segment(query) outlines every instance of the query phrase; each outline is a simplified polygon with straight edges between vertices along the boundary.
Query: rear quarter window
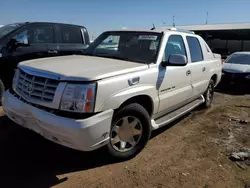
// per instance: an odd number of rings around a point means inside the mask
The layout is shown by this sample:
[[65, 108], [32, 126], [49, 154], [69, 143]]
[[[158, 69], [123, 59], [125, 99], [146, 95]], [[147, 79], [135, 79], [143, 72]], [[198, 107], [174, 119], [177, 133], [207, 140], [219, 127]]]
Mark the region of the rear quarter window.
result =
[[186, 37], [189, 48], [190, 49], [191, 59], [192, 62], [198, 62], [203, 60], [204, 59], [201, 47], [199, 40], [196, 37], [188, 36]]

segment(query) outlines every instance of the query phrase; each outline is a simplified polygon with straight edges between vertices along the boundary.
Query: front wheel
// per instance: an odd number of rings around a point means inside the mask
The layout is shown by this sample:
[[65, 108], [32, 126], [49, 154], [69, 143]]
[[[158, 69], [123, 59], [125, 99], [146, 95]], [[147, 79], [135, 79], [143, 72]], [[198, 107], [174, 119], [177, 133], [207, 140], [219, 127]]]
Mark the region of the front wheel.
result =
[[201, 106], [204, 108], [209, 108], [211, 107], [214, 95], [214, 81], [212, 80], [210, 80], [209, 84], [207, 89], [203, 95], [205, 99], [205, 101], [203, 105]]
[[0, 107], [2, 104], [2, 100], [3, 94], [5, 90], [5, 88], [3, 83], [0, 79]]
[[110, 134], [110, 140], [107, 147], [109, 154], [117, 159], [124, 160], [130, 159], [136, 155], [144, 148], [148, 141], [150, 137], [151, 133], [151, 120], [149, 115], [147, 111], [140, 104], [134, 103], [126, 106], [120, 109], [114, 116], [112, 123]]

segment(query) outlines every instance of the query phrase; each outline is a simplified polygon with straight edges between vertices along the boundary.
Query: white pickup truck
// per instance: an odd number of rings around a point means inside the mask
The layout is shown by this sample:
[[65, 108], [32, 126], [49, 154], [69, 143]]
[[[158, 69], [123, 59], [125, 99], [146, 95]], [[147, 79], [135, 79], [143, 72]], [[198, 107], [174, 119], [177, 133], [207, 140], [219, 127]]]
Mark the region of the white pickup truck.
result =
[[100, 35], [88, 48], [83, 56], [77, 55], [31, 60], [20, 63], [13, 79], [13, 87], [5, 92], [3, 99], [3, 107], [8, 117], [17, 123], [40, 134], [49, 140], [68, 147], [84, 151], [90, 151], [105, 146], [111, 156], [121, 159], [129, 159], [139, 153], [146, 145], [151, 135], [151, 131], [159, 128], [176, 119], [200, 105], [210, 108], [213, 98], [214, 87], [220, 82], [222, 65], [220, 57], [216, 57], [203, 39], [192, 32], [173, 29], [132, 30], [107, 31]]

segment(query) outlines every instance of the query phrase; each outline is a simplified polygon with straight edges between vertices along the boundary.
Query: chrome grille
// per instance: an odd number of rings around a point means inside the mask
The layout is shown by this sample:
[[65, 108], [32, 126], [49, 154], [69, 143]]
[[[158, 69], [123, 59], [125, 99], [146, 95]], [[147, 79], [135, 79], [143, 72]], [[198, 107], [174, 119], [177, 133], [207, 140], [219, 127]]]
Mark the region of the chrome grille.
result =
[[38, 100], [45, 102], [52, 102], [54, 98], [55, 92], [59, 83], [57, 80], [49, 79], [50, 78], [45, 78], [29, 74], [21, 70], [20, 69], [19, 73], [17, 85], [16, 90], [19, 95], [25, 99], [29, 99]]

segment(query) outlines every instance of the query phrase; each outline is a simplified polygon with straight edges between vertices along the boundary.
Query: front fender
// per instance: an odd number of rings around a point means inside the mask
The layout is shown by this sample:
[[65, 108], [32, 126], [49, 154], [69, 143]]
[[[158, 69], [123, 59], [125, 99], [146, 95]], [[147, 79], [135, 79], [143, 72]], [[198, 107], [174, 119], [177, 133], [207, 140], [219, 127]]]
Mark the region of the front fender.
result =
[[[153, 73], [155, 71], [149, 70], [143, 71], [139, 73], [135, 73], [122, 76], [118, 77], [111, 78], [106, 80], [103, 80], [98, 82], [98, 86], [96, 98], [95, 111], [97, 112], [104, 111], [110, 109], [115, 109], [119, 108], [121, 104], [130, 99], [133, 97], [139, 96], [141, 95], [145, 95], [151, 98], [153, 102], [154, 112], [152, 113], [156, 113], [158, 110], [159, 100], [158, 96], [158, 92], [156, 89], [157, 74]], [[134, 77], [140, 77], [140, 80], [138, 84], [131, 86], [129, 85], [128, 80]]]
[[113, 95], [106, 101], [104, 103], [100, 108], [99, 111], [103, 111], [109, 109], [116, 109], [120, 107], [124, 102], [134, 97], [139, 96], [147, 96], [153, 101], [154, 113], [156, 113], [158, 109], [158, 101], [159, 103], [158, 97], [156, 92], [155, 94], [155, 88], [154, 86], [150, 86], [144, 85], [146, 86], [141, 86], [127, 89], [127, 90], [122, 91], [118, 92]]

